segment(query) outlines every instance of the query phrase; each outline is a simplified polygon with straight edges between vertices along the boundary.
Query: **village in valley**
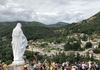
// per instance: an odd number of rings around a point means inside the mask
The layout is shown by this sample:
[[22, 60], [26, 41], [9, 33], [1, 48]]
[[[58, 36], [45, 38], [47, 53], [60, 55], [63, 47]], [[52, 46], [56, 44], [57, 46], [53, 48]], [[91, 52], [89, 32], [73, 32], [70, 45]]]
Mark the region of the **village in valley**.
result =
[[[37, 41], [29, 40], [29, 45], [27, 49], [28, 50], [33, 52], [37, 52], [41, 55], [53, 56], [54, 55], [58, 54], [59, 52], [63, 52], [67, 55], [72, 52], [76, 53], [74, 54], [79, 53], [81, 55], [86, 56], [88, 52], [89, 54], [89, 56], [92, 57], [92, 55], [95, 59], [100, 60], [100, 54], [97, 54], [93, 52], [93, 50], [98, 48], [100, 43], [100, 41], [99, 37], [97, 38], [95, 38], [91, 40], [91, 38], [87, 35], [86, 34], [87, 37], [87, 41], [82, 41], [82, 38], [81, 41], [81, 48], [84, 48], [87, 42], [91, 42], [92, 44], [93, 45], [89, 48], [82, 51], [77, 51], [79, 50], [74, 51], [68, 50], [70, 51], [64, 51], [64, 47], [65, 43], [61, 43], [59, 44], [51, 42], [50, 44], [50, 42], [46, 42], [41, 40]], [[70, 36], [67, 36], [67, 38], [74, 38], [78, 39], [79, 37], [83, 37], [85, 34], [74, 34]], [[42, 47], [46, 45], [48, 47]]]

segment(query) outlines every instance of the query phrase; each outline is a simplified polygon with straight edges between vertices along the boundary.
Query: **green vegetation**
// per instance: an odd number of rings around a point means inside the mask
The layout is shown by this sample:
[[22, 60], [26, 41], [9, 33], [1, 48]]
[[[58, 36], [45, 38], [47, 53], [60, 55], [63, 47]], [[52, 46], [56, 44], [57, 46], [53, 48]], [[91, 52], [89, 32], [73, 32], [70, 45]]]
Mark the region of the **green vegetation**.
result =
[[45, 48], [45, 51], [46, 49], [49, 53], [51, 49], [52, 50], [57, 49], [55, 48], [50, 46], [46, 43], [43, 44], [42, 45], [41, 43], [40, 48]]
[[[28, 40], [31, 40], [36, 41], [41, 40], [46, 41], [52, 43], [52, 42], [55, 43], [65, 43], [64, 48], [65, 51], [71, 50], [75, 51], [78, 50], [84, 50], [84, 48], [82, 49], [80, 46], [81, 42], [80, 39], [84, 40], [82, 41], [87, 41], [88, 37], [85, 35], [89, 35], [87, 36], [92, 37], [93, 35], [93, 38], [100, 38], [100, 12], [98, 13], [92, 17], [86, 20], [84, 20], [80, 22], [76, 23], [68, 24], [64, 26], [63, 26], [59, 24], [59, 25], [63, 27], [56, 27], [58, 26], [51, 27], [47, 25], [43, 24], [39, 22], [33, 21], [35, 22], [26, 22], [22, 21], [8, 22], [0, 22], [0, 59], [8, 64], [12, 62], [13, 59], [12, 54], [11, 41], [12, 37], [11, 36], [12, 30], [16, 25], [18, 22], [22, 23], [23, 26], [22, 29], [24, 33]], [[62, 57], [62, 55], [65, 56], [65, 54], [64, 53], [60, 53], [55, 56], [51, 57], [54, 61], [60, 62], [65, 61], [61, 59], [69, 60], [71, 63], [72, 59], [71, 60], [72, 56], [74, 56], [74, 55], [72, 52], [70, 55], [66, 56], [68, 58]], [[80, 61], [82, 59], [87, 60], [91, 58], [83, 56], [82, 56], [78, 55], [80, 56], [74, 57], [73, 58], [77, 59], [74, 61]], [[27, 56], [27, 59], [32, 60], [32, 53], [34, 52], [30, 52], [26, 51], [25, 55]], [[50, 58], [46, 56], [44, 56], [38, 55], [38, 58], [42, 61], [47, 58], [49, 61], [50, 59]], [[84, 36], [80, 38], [78, 35], [78, 38], [74, 38], [75, 37], [71, 35], [75, 35], [73, 34], [85, 34]], [[86, 44], [85, 48], [89, 48], [93, 45], [89, 42], [87, 43]], [[95, 49], [94, 51], [95, 53], [99, 53], [100, 49]], [[6, 41], [2, 41], [3, 39], [1, 38], [5, 37]], [[68, 36], [71, 37], [73, 37], [72, 39], [70, 38], [69, 40]], [[91, 61], [93, 59], [92, 57]], [[100, 48], [100, 45], [99, 46]], [[87, 59], [84, 59], [85, 58]]]
[[91, 42], [87, 42], [85, 46], [86, 50], [88, 48], [92, 48], [92, 43]]
[[99, 42], [98, 48], [93, 49], [93, 52], [97, 54], [100, 54], [100, 44]]
[[69, 25], [64, 26], [65, 30], [68, 30], [69, 33], [84, 33], [89, 35], [94, 34], [98, 34], [99, 36], [100, 32], [99, 29], [100, 31], [100, 18], [99, 20], [100, 16], [100, 12], [95, 15], [86, 20], [80, 21], [82, 22], [74, 23], [73, 23]]
[[[28, 39], [28, 40], [32, 39], [30, 40], [36, 40], [40, 39], [49, 40], [53, 42], [61, 43], [61, 42], [66, 40], [66, 36], [72, 35], [74, 33], [83, 33], [88, 35], [91, 36], [95, 34], [97, 34], [97, 36], [100, 35], [100, 21], [99, 16], [100, 18], [100, 12], [98, 13], [92, 17], [86, 20], [81, 21], [81, 22], [69, 24], [66, 23], [67, 25], [60, 27], [48, 27], [51, 25], [46, 25], [39, 22], [34, 22], [36, 21], [32, 22], [17, 21], [15, 22], [4, 22], [0, 23], [0, 33], [1, 37], [4, 37], [5, 36], [9, 39], [11, 39], [11, 36], [12, 30], [16, 25], [18, 22], [21, 22], [23, 26], [22, 28], [24, 32], [24, 33]], [[83, 41], [86, 41], [87, 40], [87, 36], [85, 34], [82, 38]], [[58, 25], [62, 23], [64, 22], [59, 22]]]
[[[62, 63], [66, 61], [69, 61], [71, 63], [82, 61], [87, 61], [91, 60], [92, 61], [96, 61], [93, 56], [92, 54], [92, 57], [90, 57], [88, 52], [86, 55], [87, 56], [83, 56], [78, 53], [75, 54], [75, 52], [70, 52], [67, 57], [64, 52], [61, 53], [60, 51], [59, 54], [58, 54], [51, 56], [44, 55], [43, 57], [43, 55], [39, 55], [39, 53], [37, 53], [37, 57], [36, 55], [38, 61], [39, 59], [42, 63], [45, 59], [48, 61], [53, 61], [58, 63]], [[26, 59], [30, 61], [32, 61], [33, 56], [32, 53], [33, 52], [26, 51], [28, 52], [24, 52], [27, 54], [24, 54], [28, 57]], [[33, 54], [34, 54], [35, 53], [33, 53]], [[63, 56], [63, 57], [62, 58], [62, 56]]]
[[55, 24], [53, 24], [47, 25], [50, 27], [59, 27], [64, 26], [69, 24], [67, 23], [63, 22], [59, 22]]
[[10, 64], [11, 63], [13, 59], [13, 55], [11, 46], [10, 42], [4, 42], [0, 41], [1, 45], [0, 46], [0, 60], [7, 63], [8, 64]]
[[83, 37], [81, 37], [82, 41], [87, 41], [88, 37], [89, 36], [83, 35]]
[[94, 53], [99, 54], [100, 54], [100, 47], [99, 49], [97, 48], [93, 50]]
[[75, 38], [70, 38], [66, 44], [64, 46], [64, 50], [66, 51], [71, 50], [75, 51], [79, 50], [79, 52], [82, 48], [81, 47], [81, 42], [77, 40], [73, 39]]

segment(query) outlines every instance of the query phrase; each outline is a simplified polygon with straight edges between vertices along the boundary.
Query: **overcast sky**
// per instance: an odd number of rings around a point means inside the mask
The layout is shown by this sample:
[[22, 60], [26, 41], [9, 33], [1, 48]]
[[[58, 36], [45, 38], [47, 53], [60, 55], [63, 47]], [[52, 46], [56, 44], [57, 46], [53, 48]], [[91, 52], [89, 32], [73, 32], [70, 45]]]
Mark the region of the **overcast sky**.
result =
[[37, 21], [47, 24], [53, 24], [61, 21], [70, 23], [75, 22], [82, 21], [80, 20], [86, 19], [99, 12], [100, 10], [100, 0], [0, 0], [0, 21], [15, 21], [19, 20], [26, 21]]

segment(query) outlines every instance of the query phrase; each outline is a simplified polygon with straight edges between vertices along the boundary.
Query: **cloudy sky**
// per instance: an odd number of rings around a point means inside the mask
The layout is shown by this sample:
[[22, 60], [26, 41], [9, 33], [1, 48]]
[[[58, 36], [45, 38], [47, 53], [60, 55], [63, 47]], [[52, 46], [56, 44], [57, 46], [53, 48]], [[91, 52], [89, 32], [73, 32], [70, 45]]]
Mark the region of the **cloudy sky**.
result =
[[77, 22], [90, 17], [100, 11], [100, 0], [0, 0], [0, 21], [15, 21], [19, 20], [26, 21], [37, 21], [47, 24], [53, 24], [61, 21], [70, 23], [75, 22]]

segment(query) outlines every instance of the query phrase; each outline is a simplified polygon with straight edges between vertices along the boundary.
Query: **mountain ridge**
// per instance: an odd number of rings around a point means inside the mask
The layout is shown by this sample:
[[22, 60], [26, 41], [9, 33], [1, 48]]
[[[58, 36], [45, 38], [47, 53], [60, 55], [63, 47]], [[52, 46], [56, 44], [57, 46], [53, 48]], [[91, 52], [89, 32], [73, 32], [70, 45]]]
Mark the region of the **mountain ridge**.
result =
[[84, 20], [80, 22], [70, 24], [62, 27], [62, 29], [68, 30], [70, 30], [66, 32], [75, 33], [81, 33], [90, 34], [88, 35], [93, 34], [100, 34], [100, 30], [99, 32], [100, 28], [100, 18], [99, 20], [100, 16], [100, 12], [98, 12], [98, 13], [89, 18]]
[[69, 24], [70, 23], [63, 22], [59, 22], [54, 24], [50, 24], [47, 26], [54, 27], [61, 27]]
[[[33, 41], [35, 39], [41, 39], [54, 37], [58, 38], [57, 37], [59, 38], [60, 36], [63, 37], [67, 36], [74, 33], [82, 33], [91, 35], [94, 34], [100, 34], [100, 18], [99, 20], [100, 16], [100, 12], [98, 12], [98, 13], [91, 17], [87, 19], [80, 22], [69, 24], [62, 22], [57, 23], [58, 25], [58, 26], [55, 24], [53, 24], [53, 27], [50, 27], [50, 24], [49, 26], [42, 23], [36, 21], [32, 22], [17, 21], [13, 22], [4, 22], [0, 23], [0, 35], [3, 36], [9, 35], [10, 39], [11, 37], [11, 32], [14, 27], [15, 27], [18, 22], [22, 23], [23, 27], [22, 28], [25, 33], [30, 40], [32, 37]], [[59, 24], [61, 24], [61, 23], [68, 24], [63, 26], [61, 25], [59, 27]], [[31, 24], [28, 24], [29, 23]], [[57, 26], [54, 26], [55, 25]]]

